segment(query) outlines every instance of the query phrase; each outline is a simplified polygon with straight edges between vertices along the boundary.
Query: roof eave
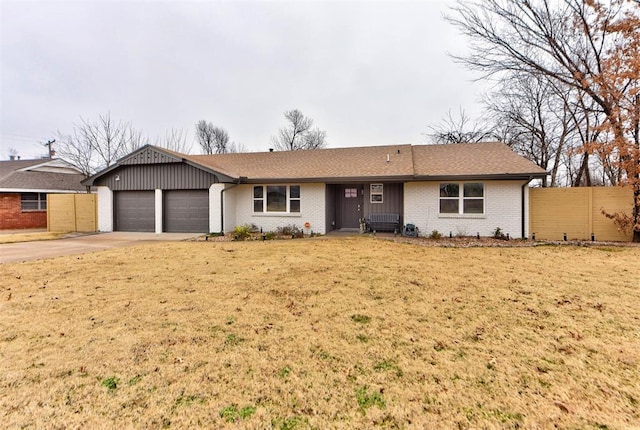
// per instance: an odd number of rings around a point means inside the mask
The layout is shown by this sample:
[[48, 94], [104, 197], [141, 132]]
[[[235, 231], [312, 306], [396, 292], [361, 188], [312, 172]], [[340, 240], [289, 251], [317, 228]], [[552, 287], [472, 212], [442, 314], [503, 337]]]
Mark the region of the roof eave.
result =
[[404, 176], [370, 176], [348, 177], [311, 177], [307, 178], [299, 177], [263, 178], [242, 178], [242, 183], [253, 184], [276, 183], [288, 183], [292, 182], [303, 183], [319, 183], [334, 184], [351, 183], [374, 182], [404, 182], [412, 180], [413, 176], [406, 175]]
[[533, 172], [529, 173], [511, 173], [489, 174], [473, 174], [451, 175], [415, 175], [415, 181], [431, 181], [454, 180], [468, 181], [469, 180], [529, 180], [539, 178], [543, 178], [547, 176], [547, 172]]
[[73, 189], [56, 189], [34, 188], [18, 188], [12, 187], [14, 188], [0, 188], [0, 193], [25, 193], [29, 192], [42, 193], [67, 193], [71, 194], [82, 193], [86, 193], [86, 188], [85, 190]]

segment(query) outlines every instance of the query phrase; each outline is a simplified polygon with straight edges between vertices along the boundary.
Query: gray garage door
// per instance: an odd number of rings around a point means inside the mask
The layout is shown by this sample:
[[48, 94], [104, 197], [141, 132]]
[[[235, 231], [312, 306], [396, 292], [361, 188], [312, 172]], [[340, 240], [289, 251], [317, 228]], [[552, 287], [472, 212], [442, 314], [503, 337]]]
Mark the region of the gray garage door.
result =
[[164, 231], [169, 232], [184, 232], [205, 233], [209, 233], [209, 195], [208, 190], [175, 190], [175, 191], [163, 191], [164, 201], [163, 207], [164, 217]]
[[120, 231], [130, 231], [151, 232], [155, 231], [155, 195], [154, 191], [118, 191], [114, 193], [115, 217], [115, 230]]

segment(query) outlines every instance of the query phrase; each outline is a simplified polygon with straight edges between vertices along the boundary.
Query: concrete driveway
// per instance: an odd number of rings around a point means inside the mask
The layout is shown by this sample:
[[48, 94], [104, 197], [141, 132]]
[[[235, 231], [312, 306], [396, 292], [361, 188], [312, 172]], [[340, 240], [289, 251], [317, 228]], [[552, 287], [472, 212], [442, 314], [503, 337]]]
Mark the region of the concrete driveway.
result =
[[62, 239], [41, 241], [0, 244], [0, 263], [17, 262], [50, 258], [59, 256], [79, 254], [113, 248], [129, 246], [152, 241], [180, 241], [194, 238], [203, 235], [190, 233], [164, 233], [160, 234], [150, 233], [118, 232], [102, 233]]

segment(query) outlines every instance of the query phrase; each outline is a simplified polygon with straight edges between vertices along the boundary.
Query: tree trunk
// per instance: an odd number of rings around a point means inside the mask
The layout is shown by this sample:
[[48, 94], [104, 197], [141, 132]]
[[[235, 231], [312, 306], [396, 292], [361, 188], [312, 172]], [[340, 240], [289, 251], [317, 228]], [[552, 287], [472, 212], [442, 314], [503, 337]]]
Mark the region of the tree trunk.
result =
[[634, 205], [632, 214], [633, 228], [633, 237], [632, 242], [640, 242], [640, 182], [634, 185]]

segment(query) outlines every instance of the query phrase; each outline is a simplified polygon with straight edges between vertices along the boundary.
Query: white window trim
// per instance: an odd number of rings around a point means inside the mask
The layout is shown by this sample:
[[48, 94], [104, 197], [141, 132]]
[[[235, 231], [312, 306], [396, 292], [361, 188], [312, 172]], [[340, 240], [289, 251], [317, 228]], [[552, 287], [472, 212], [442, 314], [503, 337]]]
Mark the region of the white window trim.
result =
[[[468, 218], [472, 219], [474, 218], [479, 219], [486, 218], [486, 183], [481, 181], [466, 181], [460, 182], [456, 181], [438, 182], [438, 218]], [[464, 213], [464, 185], [469, 183], [478, 183], [483, 185], [483, 197], [468, 197], [467, 199], [483, 200], [483, 213]], [[440, 213], [440, 202], [442, 199], [451, 200], [455, 198], [440, 197], [440, 186], [443, 184], [458, 184], [459, 188], [459, 196], [457, 197], [458, 203], [458, 213]]]
[[[297, 217], [301, 216], [302, 206], [301, 198], [302, 192], [302, 187], [298, 184], [270, 184], [260, 185], [258, 184], [251, 187], [251, 200], [252, 214], [255, 216], [288, 216]], [[286, 187], [286, 211], [267, 211], [267, 188], [271, 186], [277, 187], [282, 186]], [[300, 202], [300, 211], [296, 212], [291, 212], [291, 200], [296, 200]], [[291, 188], [296, 186], [300, 188], [300, 196], [296, 198], [291, 198]], [[257, 187], [262, 187], [263, 191], [263, 198], [254, 198], [254, 189]], [[254, 203], [257, 200], [262, 200], [263, 211], [257, 212], [256, 213]]]
[[[384, 184], [378, 183], [374, 184], [370, 184], [370, 203], [373, 204], [382, 204], [384, 200]], [[380, 195], [381, 199], [378, 201], [374, 201], [373, 199], [373, 195]], [[373, 192], [373, 188], [375, 187], [380, 187], [380, 191]]]
[[[40, 192], [23, 192], [20, 196], [21, 212], [42, 212], [47, 211], [47, 194]], [[35, 209], [24, 209], [23, 206], [25, 200], [23, 200], [23, 194], [37, 194], [37, 200], [26, 200], [26, 202], [36, 202], [38, 207]]]

